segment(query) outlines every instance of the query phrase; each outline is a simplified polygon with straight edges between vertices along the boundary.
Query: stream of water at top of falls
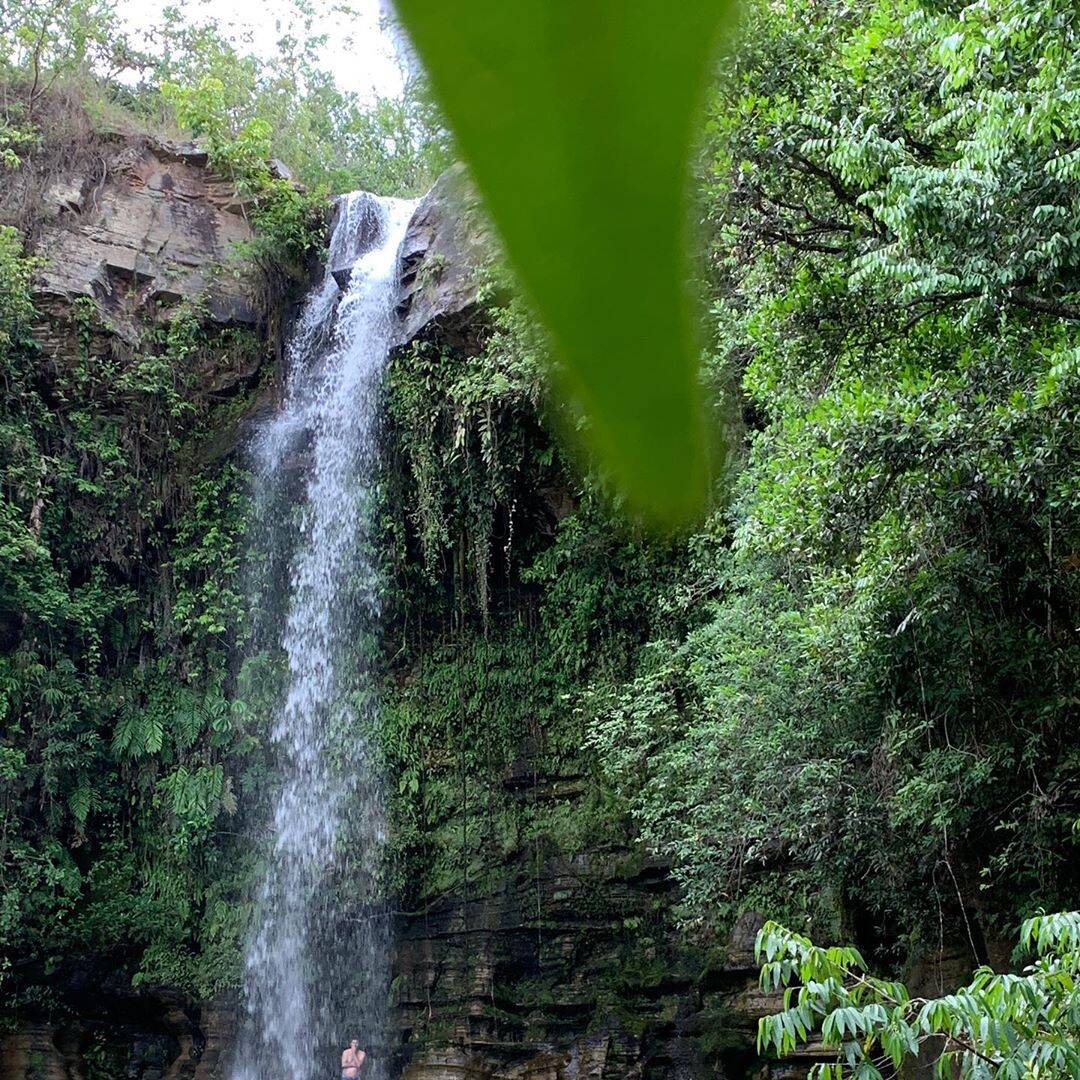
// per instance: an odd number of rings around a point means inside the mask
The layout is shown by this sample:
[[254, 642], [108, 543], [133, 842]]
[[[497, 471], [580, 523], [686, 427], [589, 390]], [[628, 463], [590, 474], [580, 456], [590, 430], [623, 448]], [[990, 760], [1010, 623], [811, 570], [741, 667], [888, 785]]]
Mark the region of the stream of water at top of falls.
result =
[[286, 673], [272, 728], [277, 763], [263, 881], [260, 887], [245, 963], [245, 1017], [232, 1074], [233, 1080], [311, 1080], [336, 1074], [340, 1050], [355, 1036], [370, 1055], [364, 1080], [384, 1080], [391, 938], [376, 879], [385, 837], [384, 794], [370, 739], [376, 711], [369, 673], [378, 623], [378, 570], [369, 544], [381, 378], [394, 334], [399, 248], [415, 204], [356, 192], [341, 199], [330, 241], [329, 268], [353, 266], [343, 288], [331, 272], [309, 295], [287, 344], [287, 385], [283, 408], [259, 430], [251, 445], [254, 512], [249, 547], [260, 570], [252, 602], [267, 650], [279, 656]]

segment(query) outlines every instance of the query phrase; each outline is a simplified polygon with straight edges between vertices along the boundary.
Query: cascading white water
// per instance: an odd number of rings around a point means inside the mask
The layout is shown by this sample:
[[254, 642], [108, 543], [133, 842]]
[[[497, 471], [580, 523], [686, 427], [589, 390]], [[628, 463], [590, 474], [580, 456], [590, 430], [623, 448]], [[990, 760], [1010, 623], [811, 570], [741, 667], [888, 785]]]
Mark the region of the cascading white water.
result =
[[377, 570], [369, 548], [379, 384], [393, 335], [398, 252], [414, 203], [357, 193], [342, 198], [330, 244], [329, 266], [354, 266], [343, 290], [331, 272], [307, 299], [287, 349], [288, 385], [283, 408], [253, 441], [254, 524], [251, 548], [266, 566], [261, 594], [255, 601], [284, 655], [285, 686], [272, 734], [278, 757], [279, 788], [273, 796], [272, 832], [245, 970], [246, 1025], [233, 1067], [233, 1080], [261, 1080], [268, 1076], [305, 1080], [334, 1075], [339, 1052], [351, 1037], [359, 1038], [371, 1057], [365, 1080], [385, 1076], [385, 1054], [380, 1053], [389, 985], [389, 938], [374, 886], [385, 833], [381, 784], [370, 743], [374, 704], [366, 679], [378, 619]]

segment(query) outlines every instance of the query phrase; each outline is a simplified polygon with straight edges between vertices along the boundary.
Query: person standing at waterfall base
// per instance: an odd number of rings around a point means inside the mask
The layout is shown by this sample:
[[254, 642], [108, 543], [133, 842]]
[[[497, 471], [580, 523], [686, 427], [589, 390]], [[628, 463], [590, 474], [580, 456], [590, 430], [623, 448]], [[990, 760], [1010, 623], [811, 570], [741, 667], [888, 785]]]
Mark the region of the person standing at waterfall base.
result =
[[349, 1046], [343, 1051], [341, 1059], [341, 1075], [344, 1080], [358, 1080], [360, 1071], [366, 1060], [367, 1054], [359, 1048], [358, 1039], [352, 1039]]

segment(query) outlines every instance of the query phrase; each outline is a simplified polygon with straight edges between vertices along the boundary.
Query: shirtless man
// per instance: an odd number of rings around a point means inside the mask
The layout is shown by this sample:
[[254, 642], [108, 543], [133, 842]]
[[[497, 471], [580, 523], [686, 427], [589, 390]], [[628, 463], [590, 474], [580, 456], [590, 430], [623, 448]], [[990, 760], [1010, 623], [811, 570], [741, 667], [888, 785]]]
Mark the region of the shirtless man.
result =
[[343, 1080], [358, 1080], [361, 1069], [366, 1059], [366, 1053], [359, 1049], [358, 1039], [352, 1039], [348, 1048], [343, 1051], [341, 1061], [342, 1076]]

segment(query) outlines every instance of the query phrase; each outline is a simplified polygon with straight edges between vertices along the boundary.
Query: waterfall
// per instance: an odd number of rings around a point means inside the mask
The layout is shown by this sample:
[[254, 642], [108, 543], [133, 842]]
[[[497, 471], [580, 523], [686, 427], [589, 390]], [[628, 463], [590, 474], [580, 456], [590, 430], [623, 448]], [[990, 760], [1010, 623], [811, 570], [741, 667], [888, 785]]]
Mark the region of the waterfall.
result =
[[378, 578], [369, 538], [380, 382], [392, 339], [398, 252], [414, 204], [356, 192], [340, 200], [331, 239], [328, 274], [307, 299], [287, 346], [288, 381], [283, 408], [253, 439], [252, 560], [262, 567], [254, 604], [268, 651], [280, 658], [284, 682], [272, 729], [278, 773], [266, 852], [267, 865], [245, 961], [245, 1019], [233, 1072], [233, 1080], [261, 1080], [269, 1076], [300, 1080], [336, 1075], [340, 1050], [355, 1036], [370, 1055], [365, 1080], [386, 1076], [385, 1031], [390, 946], [387, 919], [379, 904], [376, 877], [385, 837], [383, 794], [371, 742], [375, 708], [369, 677], [378, 619]]

